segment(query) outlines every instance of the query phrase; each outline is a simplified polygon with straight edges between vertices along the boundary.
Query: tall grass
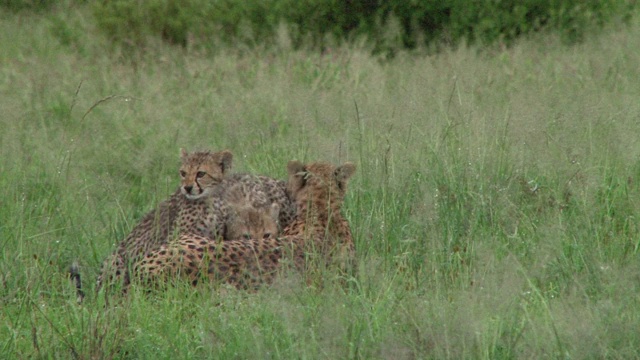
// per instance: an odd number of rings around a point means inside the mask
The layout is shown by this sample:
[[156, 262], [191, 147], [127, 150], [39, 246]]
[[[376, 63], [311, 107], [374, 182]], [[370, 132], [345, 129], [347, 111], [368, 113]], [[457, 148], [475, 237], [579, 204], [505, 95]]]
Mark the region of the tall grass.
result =
[[[380, 61], [356, 46], [336, 48], [327, 53], [239, 51], [224, 48], [214, 57], [160, 44], [125, 58], [96, 33], [86, 9], [79, 7], [63, 13], [0, 16], [0, 107], [3, 111], [0, 135], [0, 340], [0, 358], [543, 358], [632, 358], [640, 356], [638, 267], [640, 154], [638, 117], [640, 26], [610, 30], [571, 48], [552, 37], [525, 39], [509, 49], [454, 48], [432, 57], [401, 54], [391, 61]], [[247, 171], [284, 178], [287, 160], [355, 161], [359, 169], [350, 186], [344, 210], [354, 232], [360, 266], [355, 278], [344, 282], [328, 271], [324, 288], [306, 287], [295, 275], [254, 294], [223, 287], [176, 285], [164, 293], [149, 295], [141, 288], [122, 298], [93, 295], [93, 283], [101, 262], [142, 216], [176, 189], [179, 147], [233, 150], [235, 171]], [[66, 277], [68, 265], [78, 259], [89, 295], [83, 306], [76, 305], [74, 290]]]

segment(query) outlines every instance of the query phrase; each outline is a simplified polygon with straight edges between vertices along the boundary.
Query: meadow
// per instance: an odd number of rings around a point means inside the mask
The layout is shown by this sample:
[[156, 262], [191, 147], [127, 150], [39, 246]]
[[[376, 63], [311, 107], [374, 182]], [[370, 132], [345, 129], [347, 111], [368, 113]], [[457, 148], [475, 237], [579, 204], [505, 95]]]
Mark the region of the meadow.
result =
[[[214, 54], [153, 42], [133, 54], [113, 45], [100, 35], [82, 7], [54, 13], [0, 14], [0, 342], [0, 358], [153, 359], [385, 359], [640, 358], [640, 204], [640, 23], [609, 28], [570, 47], [552, 34], [533, 35], [508, 47], [460, 47], [435, 54], [399, 52], [392, 60], [372, 56], [365, 45], [336, 46], [323, 53], [291, 49], [284, 32], [276, 49], [222, 48]], [[178, 187], [179, 148], [233, 151], [234, 170], [285, 178], [287, 160], [353, 162], [359, 167], [351, 182], [343, 212], [350, 221], [355, 238], [360, 271], [347, 280], [328, 270], [324, 288], [310, 287], [294, 275], [254, 293], [216, 286], [177, 284], [164, 292], [151, 295], [136, 287], [125, 297], [97, 295], [93, 291], [101, 262], [144, 214]], [[79, 306], [67, 272], [72, 261], [79, 261], [88, 298]]]

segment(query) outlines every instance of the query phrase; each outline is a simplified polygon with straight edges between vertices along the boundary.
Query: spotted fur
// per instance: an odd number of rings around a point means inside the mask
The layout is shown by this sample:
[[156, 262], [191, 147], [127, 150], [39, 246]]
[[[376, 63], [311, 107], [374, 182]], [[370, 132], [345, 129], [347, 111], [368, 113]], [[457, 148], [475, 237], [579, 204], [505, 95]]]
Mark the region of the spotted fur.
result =
[[223, 223], [220, 218], [220, 214], [208, 210], [221, 200], [210, 197], [216, 188], [220, 184], [232, 166], [232, 155], [230, 151], [212, 152], [207, 151], [188, 153], [181, 148], [181, 165], [179, 170], [181, 185], [168, 199], [160, 203], [156, 209], [146, 214], [138, 224], [134, 227], [129, 235], [119, 243], [116, 249], [103, 263], [101, 272], [98, 278], [98, 289], [106, 281], [111, 282], [122, 280], [126, 286], [129, 282], [128, 267], [149, 251], [157, 249], [179, 233], [185, 232], [215, 238], [223, 231]]
[[295, 160], [288, 163], [288, 190], [295, 202], [297, 210], [295, 218], [284, 230], [282, 236], [274, 237], [221, 241], [194, 234], [182, 234], [176, 243], [164, 245], [158, 250], [148, 253], [145, 257], [135, 268], [137, 276], [145, 283], [155, 284], [176, 277], [185, 277], [194, 284], [203, 279], [232, 284], [239, 288], [257, 288], [265, 283], [271, 283], [287, 263], [299, 271], [306, 272], [319, 263], [336, 264], [345, 269], [354, 263], [355, 251], [352, 236], [348, 222], [341, 213], [348, 180], [355, 171], [355, 165], [348, 163], [337, 167], [327, 163], [318, 162], [305, 165]]

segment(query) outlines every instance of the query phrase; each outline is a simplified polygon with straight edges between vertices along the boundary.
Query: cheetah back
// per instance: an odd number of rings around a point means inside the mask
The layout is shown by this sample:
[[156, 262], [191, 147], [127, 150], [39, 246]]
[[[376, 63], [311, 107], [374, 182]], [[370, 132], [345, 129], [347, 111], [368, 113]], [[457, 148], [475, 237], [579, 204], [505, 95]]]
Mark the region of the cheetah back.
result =
[[243, 203], [258, 209], [265, 209], [275, 204], [279, 207], [278, 224], [281, 229], [289, 225], [293, 220], [296, 214], [296, 206], [290, 195], [285, 181], [271, 178], [266, 176], [247, 174], [232, 174], [225, 179], [222, 187], [226, 193], [225, 200], [229, 202], [238, 204]]

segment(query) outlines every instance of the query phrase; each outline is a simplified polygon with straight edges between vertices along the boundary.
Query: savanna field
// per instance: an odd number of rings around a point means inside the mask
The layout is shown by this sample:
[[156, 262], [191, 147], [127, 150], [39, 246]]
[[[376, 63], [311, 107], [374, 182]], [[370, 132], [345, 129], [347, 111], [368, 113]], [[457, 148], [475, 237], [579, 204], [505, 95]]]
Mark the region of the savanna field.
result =
[[[293, 49], [284, 29], [273, 48], [223, 46], [212, 52], [151, 40], [143, 50], [131, 52], [110, 42], [95, 26], [91, 13], [83, 5], [52, 12], [0, 12], [0, 351], [1, 359], [441, 359], [640, 358], [640, 23], [614, 24], [586, 34], [582, 42], [568, 44], [553, 33], [538, 33], [518, 39], [510, 46], [461, 45], [432, 50], [399, 51], [390, 57], [373, 54], [363, 41], [316, 50]], [[233, 151], [233, 170], [286, 178], [288, 160], [356, 163], [343, 209], [354, 234], [359, 268], [351, 279], [327, 270], [323, 287], [307, 286], [298, 275], [288, 276], [255, 293], [223, 286], [179, 283], [155, 294], [134, 286], [126, 297], [94, 292], [101, 263], [144, 214], [178, 188], [179, 149]], [[74, 261], [78, 261], [87, 296], [80, 306], [67, 272]]]

